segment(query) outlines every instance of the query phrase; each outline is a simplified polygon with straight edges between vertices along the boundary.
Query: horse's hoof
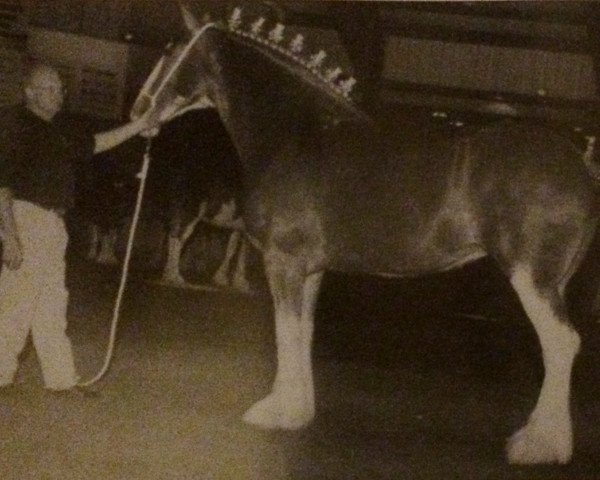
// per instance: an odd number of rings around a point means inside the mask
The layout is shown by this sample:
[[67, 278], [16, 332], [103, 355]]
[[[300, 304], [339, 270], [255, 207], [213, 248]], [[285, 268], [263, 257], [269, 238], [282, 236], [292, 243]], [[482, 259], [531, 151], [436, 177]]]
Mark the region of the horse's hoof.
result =
[[275, 429], [296, 430], [307, 426], [313, 418], [314, 414], [309, 412], [302, 408], [284, 408], [285, 402], [272, 394], [262, 400], [256, 403], [244, 414], [243, 418], [244, 422], [259, 428], [266, 429]]
[[512, 464], [530, 465], [535, 464], [565, 464], [570, 462], [572, 454], [572, 436], [570, 432], [565, 433], [565, 430], [539, 427], [535, 422], [526, 426], [514, 434], [508, 441], [506, 449], [508, 461]]

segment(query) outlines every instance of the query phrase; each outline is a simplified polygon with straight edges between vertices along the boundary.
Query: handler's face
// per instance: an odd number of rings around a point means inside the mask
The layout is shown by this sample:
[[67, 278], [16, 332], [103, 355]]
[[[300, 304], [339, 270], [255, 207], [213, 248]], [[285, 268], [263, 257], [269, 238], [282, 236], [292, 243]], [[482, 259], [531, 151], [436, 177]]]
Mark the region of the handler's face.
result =
[[61, 80], [57, 72], [50, 68], [43, 68], [34, 72], [26, 88], [26, 96], [27, 106], [33, 111], [41, 117], [47, 120], [51, 120], [61, 109], [64, 101], [64, 88]]

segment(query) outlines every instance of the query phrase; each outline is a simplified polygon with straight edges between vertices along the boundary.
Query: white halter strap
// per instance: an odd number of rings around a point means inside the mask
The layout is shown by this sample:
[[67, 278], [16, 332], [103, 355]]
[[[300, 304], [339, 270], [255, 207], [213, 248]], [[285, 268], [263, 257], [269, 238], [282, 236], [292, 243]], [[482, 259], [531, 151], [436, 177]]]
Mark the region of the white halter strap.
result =
[[153, 94], [148, 93], [149, 88], [157, 77], [164, 64], [165, 60], [164, 56], [160, 59], [148, 78], [143, 88], [140, 92], [139, 96], [149, 98], [152, 108], [154, 108], [156, 103], [156, 98], [162, 91], [168, 83], [200, 37], [205, 33], [208, 28], [216, 26], [214, 23], [209, 23], [196, 30], [194, 34], [179, 55]]

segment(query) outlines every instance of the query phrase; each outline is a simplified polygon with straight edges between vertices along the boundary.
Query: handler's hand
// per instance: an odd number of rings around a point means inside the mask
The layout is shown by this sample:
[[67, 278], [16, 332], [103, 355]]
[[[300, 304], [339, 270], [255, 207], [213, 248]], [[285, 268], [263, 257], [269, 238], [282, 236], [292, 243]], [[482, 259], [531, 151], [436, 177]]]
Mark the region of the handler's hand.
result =
[[21, 245], [19, 239], [15, 236], [11, 235], [4, 239], [3, 244], [2, 262], [11, 270], [17, 270], [21, 266], [23, 259], [23, 253]]
[[160, 128], [158, 127], [155, 127], [141, 131], [139, 135], [145, 138], [152, 138], [157, 136], [160, 132]]
[[158, 113], [155, 109], [150, 109], [141, 116], [139, 120], [141, 123], [142, 128], [140, 132], [140, 135], [145, 138], [149, 138], [154, 137], [158, 135], [160, 131], [160, 117]]

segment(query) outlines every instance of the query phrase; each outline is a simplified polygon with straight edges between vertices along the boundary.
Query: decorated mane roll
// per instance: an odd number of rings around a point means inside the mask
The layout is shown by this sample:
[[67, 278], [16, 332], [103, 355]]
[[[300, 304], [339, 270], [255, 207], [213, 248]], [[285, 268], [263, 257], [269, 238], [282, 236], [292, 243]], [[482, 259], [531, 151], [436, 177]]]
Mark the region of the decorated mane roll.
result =
[[304, 50], [304, 38], [302, 34], [298, 34], [291, 38], [286, 46], [284, 31], [286, 26], [278, 22], [268, 33], [264, 31], [265, 18], [261, 17], [251, 23], [248, 29], [244, 28], [242, 20], [242, 8], [235, 8], [228, 21], [227, 26], [229, 31], [238, 36], [252, 41], [259, 46], [265, 47], [284, 56], [298, 65], [302, 67], [327, 88], [331, 94], [345, 98], [348, 102], [352, 102], [350, 96], [356, 81], [354, 77], [345, 75], [341, 68], [337, 67], [323, 69], [324, 62], [327, 56], [326, 52], [321, 50], [305, 58], [301, 56]]

